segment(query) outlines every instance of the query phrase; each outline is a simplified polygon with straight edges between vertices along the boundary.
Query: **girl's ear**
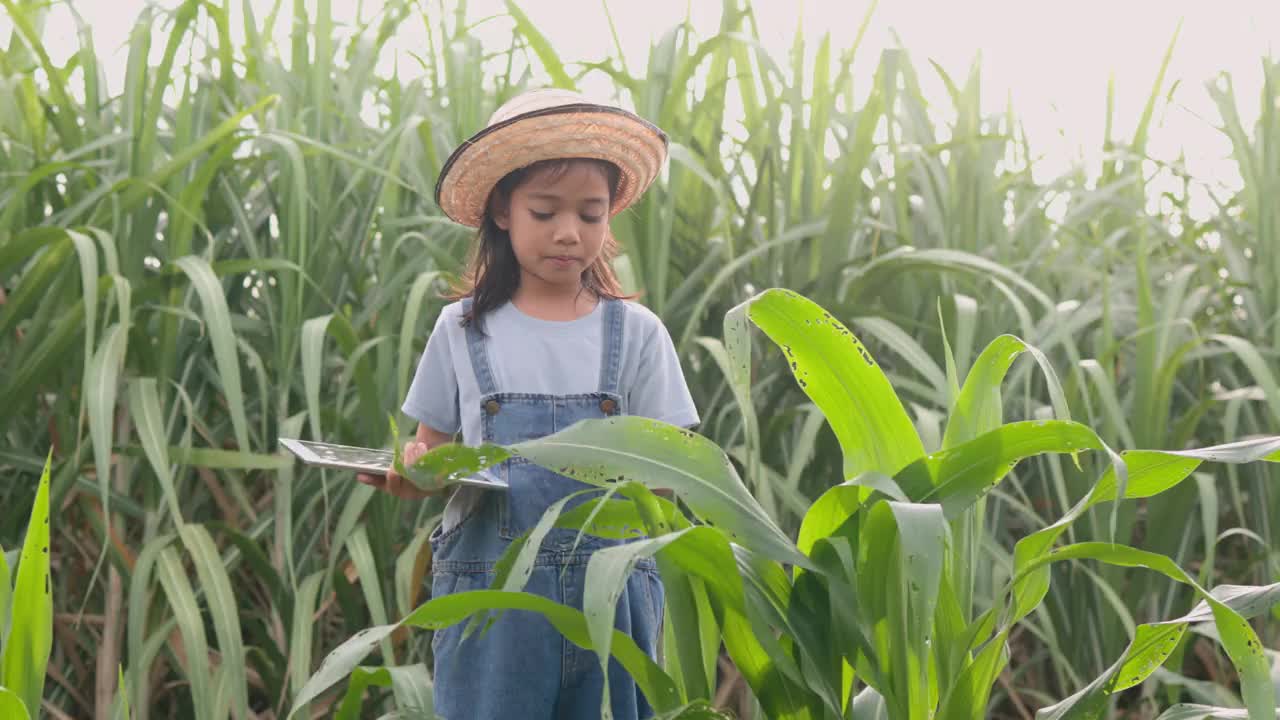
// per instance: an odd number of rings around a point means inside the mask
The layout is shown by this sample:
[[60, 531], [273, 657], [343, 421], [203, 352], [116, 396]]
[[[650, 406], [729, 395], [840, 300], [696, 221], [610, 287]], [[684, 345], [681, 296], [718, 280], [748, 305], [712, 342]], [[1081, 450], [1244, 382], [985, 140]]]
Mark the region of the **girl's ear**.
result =
[[510, 226], [510, 198], [501, 196], [501, 193], [496, 193], [490, 204], [489, 211], [495, 223], [501, 230], [509, 232]]

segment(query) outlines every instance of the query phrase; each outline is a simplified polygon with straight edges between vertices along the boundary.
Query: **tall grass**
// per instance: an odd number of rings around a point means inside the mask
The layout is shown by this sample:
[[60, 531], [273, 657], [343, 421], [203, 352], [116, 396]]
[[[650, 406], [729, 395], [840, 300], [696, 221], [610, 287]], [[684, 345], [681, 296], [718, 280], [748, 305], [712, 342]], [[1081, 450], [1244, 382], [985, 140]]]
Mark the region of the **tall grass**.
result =
[[[482, 48], [470, 33], [467, 7], [396, 1], [352, 27], [336, 27], [328, 1], [276, 3], [267, 17], [254, 17], [249, 3], [188, 1], [143, 11], [133, 27], [123, 91], [108, 97], [91, 26], [79, 26], [80, 52], [57, 67], [42, 46], [43, 3], [0, 0], [15, 29], [0, 55], [0, 396], [0, 544], [15, 546], [48, 448], [53, 448], [49, 506], [61, 511], [54, 538], [55, 646], [45, 701], [75, 717], [109, 712], [122, 681], [136, 717], [284, 713], [326, 650], [366, 625], [391, 623], [421, 603], [436, 504], [403, 505], [337, 475], [298, 470], [275, 452], [275, 438], [295, 434], [369, 445], [387, 443], [385, 413], [402, 399], [447, 278], [459, 270], [469, 234], [442, 220], [429, 198], [443, 157], [508, 97], [545, 76], [563, 85], [606, 72], [623, 100], [666, 128], [674, 141], [668, 177], [613, 226], [628, 252], [619, 267], [673, 331], [705, 422], [700, 431], [728, 452], [771, 523], [793, 538], [813, 501], [846, 476], [840, 442], [813, 401], [791, 382], [785, 357], [755, 349], [746, 386], [721, 333], [721, 318], [761, 287], [784, 286], [808, 295], [861, 335], [898, 392], [925, 451], [941, 450], [956, 391], [989, 340], [1009, 331], [1042, 351], [1061, 374], [1063, 401], [1111, 446], [1180, 449], [1276, 431], [1280, 418], [1276, 189], [1279, 185], [1276, 63], [1267, 66], [1258, 125], [1243, 124], [1229, 77], [1211, 86], [1246, 185], [1206, 221], [1188, 221], [1189, 184], [1163, 205], [1146, 201], [1146, 146], [1172, 81], [1155, 77], [1140, 125], [1108, 133], [1107, 164], [1037, 184], [1016, 112], [981, 107], [979, 66], [960, 79], [932, 66], [950, 92], [942, 108], [925, 102], [916, 68], [905, 50], [870, 58], [849, 48], [795, 46], [786, 63], [761, 50], [750, 6], [726, 0], [718, 32], [705, 39], [680, 22], [654, 44], [642, 75], [613, 58], [563, 58], [516, 12], [510, 48]], [[1073, 539], [1131, 541], [1187, 563], [1201, 557], [1199, 583], [1265, 584], [1280, 578], [1275, 467], [1223, 467], [1154, 499], [1091, 510], [1070, 529]], [[1052, 594], [1013, 631], [1019, 660], [996, 689], [995, 706], [1033, 708], [1074, 690], [1122, 654], [1127, 622], [1166, 618], [1193, 597], [1174, 583], [1144, 591], [1124, 570], [1058, 565]], [[1014, 565], [1014, 542], [1066, 513], [1106, 468], [1086, 458], [1080, 468], [1051, 456], [1028, 461], [956, 525], [964, 605], [990, 606]], [[1026, 360], [1015, 365], [999, 401], [1010, 418], [1049, 417], [1051, 384]], [[407, 23], [424, 24], [432, 41], [416, 80], [375, 71], [381, 49]], [[425, 640], [401, 631], [380, 644], [384, 666], [412, 668], [430, 655]], [[405, 696], [410, 669], [360, 679], [377, 697]], [[1196, 674], [1203, 652], [1188, 639], [1169, 669]], [[873, 87], [853, 91], [854, 63], [877, 63]], [[1144, 692], [1181, 692], [1155, 675]], [[714, 662], [701, 684], [715, 692]]]

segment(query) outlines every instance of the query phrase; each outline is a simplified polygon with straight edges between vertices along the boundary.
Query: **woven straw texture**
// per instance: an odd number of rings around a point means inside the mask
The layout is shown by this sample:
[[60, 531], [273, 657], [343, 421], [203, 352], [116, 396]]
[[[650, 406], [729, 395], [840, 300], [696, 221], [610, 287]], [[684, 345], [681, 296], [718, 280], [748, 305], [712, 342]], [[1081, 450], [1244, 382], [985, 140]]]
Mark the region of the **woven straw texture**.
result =
[[494, 112], [487, 127], [461, 144], [447, 160], [436, 188], [437, 204], [455, 222], [479, 228], [489, 194], [496, 183], [509, 172], [542, 160], [572, 157], [601, 159], [612, 163], [620, 169], [620, 179], [610, 211], [613, 216], [633, 203], [655, 179], [667, 154], [667, 138], [656, 126], [620, 108], [592, 103], [576, 93], [562, 90], [539, 90], [517, 96]]

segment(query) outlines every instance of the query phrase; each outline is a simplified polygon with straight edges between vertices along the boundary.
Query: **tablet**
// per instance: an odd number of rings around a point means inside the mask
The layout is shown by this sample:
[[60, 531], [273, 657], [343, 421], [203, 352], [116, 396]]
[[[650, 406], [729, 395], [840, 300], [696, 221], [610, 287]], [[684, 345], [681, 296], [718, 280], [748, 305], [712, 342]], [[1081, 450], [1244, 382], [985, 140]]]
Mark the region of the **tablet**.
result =
[[[393, 451], [388, 449], [375, 449], [287, 438], [280, 438], [279, 443], [306, 464], [378, 475], [385, 475], [392, 465], [394, 456]], [[454, 484], [474, 486], [495, 489], [505, 489], [508, 484], [486, 471], [482, 471], [476, 475], [457, 479]]]

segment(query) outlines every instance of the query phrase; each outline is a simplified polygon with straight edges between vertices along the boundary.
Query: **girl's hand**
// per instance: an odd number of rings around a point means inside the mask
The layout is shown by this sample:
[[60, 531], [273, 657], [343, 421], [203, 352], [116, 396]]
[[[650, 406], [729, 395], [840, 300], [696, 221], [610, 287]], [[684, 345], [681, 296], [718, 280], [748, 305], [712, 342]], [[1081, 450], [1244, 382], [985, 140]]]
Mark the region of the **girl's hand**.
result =
[[[423, 490], [391, 468], [386, 475], [357, 474], [357, 481], [384, 491], [394, 496], [404, 499], [419, 499], [439, 494], [443, 489], [443, 485], [431, 490]], [[406, 442], [402, 455], [404, 465], [411, 465], [429, 450], [427, 443], [417, 440]]]

